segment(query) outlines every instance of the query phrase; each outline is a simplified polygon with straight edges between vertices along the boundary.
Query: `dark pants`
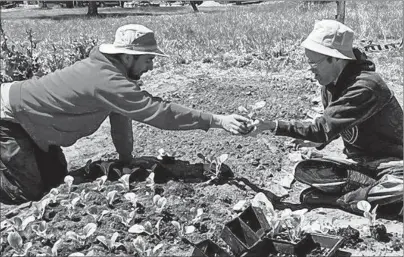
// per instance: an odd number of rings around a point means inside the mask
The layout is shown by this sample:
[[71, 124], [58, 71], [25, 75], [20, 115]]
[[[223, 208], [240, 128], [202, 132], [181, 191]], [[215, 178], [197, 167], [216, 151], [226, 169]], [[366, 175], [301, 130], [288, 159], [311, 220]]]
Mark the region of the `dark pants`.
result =
[[67, 165], [66, 160], [61, 148], [58, 146], [50, 146], [48, 152], [41, 150], [23, 128], [19, 124], [7, 121], [0, 120], [0, 136], [1, 152], [0, 165], [0, 202], [7, 204], [20, 204], [29, 201], [35, 201], [40, 200], [42, 196], [58, 185], [62, 183], [67, 173]]

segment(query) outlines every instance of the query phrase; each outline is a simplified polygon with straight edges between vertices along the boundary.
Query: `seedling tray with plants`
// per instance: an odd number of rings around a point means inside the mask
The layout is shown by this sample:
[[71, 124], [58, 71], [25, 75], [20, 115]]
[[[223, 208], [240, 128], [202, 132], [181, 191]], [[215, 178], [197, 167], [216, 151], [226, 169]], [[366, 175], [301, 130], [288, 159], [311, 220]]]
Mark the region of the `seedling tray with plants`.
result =
[[342, 237], [324, 235], [313, 233], [306, 233], [303, 228], [304, 215], [307, 210], [291, 211], [289, 208], [282, 211], [275, 211], [270, 201], [258, 193], [250, 205], [239, 215], [224, 225], [221, 235], [222, 239], [229, 245], [235, 256], [271, 256], [275, 255], [288, 256], [325, 256], [330, 257], [334, 255], [343, 241]]

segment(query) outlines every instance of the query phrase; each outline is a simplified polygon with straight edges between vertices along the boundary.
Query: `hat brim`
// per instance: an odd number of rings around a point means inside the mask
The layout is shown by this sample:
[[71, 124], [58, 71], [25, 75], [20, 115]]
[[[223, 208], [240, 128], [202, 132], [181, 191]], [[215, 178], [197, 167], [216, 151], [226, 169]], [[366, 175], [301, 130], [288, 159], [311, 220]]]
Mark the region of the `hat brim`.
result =
[[353, 52], [353, 50], [348, 51], [344, 51], [330, 48], [309, 39], [307, 39], [301, 43], [301, 46], [312, 51], [329, 56], [341, 59], [353, 60], [357, 60]]
[[160, 56], [164, 57], [168, 57], [168, 55], [164, 54], [161, 50], [157, 49], [154, 51], [141, 51], [133, 50], [121, 47], [116, 47], [115, 45], [111, 44], [102, 44], [99, 46], [99, 50], [101, 53], [110, 54], [120, 54], [139, 55], [147, 55], [145, 54]]

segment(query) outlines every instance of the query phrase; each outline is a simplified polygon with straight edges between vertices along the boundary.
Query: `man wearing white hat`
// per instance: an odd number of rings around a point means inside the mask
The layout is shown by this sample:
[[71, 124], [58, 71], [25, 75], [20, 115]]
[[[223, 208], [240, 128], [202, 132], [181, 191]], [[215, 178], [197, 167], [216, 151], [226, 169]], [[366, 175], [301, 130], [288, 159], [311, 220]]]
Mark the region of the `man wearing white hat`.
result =
[[211, 128], [221, 128], [233, 134], [247, 133], [246, 123], [248, 119], [238, 115], [217, 115], [196, 110], [173, 103], [166, 102], [142, 90], [136, 81], [146, 72], [153, 69], [153, 57], [166, 55], [158, 49], [153, 31], [141, 25], [129, 24], [117, 29], [114, 44], [103, 44], [93, 49], [89, 57], [70, 66], [40, 78], [3, 84], [1, 88], [1, 111], [0, 130], [1, 150], [0, 173], [0, 202], [14, 204], [40, 199], [44, 193], [61, 183], [67, 172], [66, 160], [60, 146], [71, 146], [79, 139], [94, 133], [108, 116], [111, 124], [111, 136], [120, 160], [124, 163], [130, 163], [132, 159], [133, 142], [132, 119], [161, 129], [172, 130], [192, 130], [199, 129], [207, 131]]
[[[361, 200], [367, 200], [374, 206], [378, 204], [381, 208], [395, 205], [402, 208], [403, 179], [403, 111], [397, 100], [379, 74], [375, 72], [375, 64], [368, 59], [364, 53], [353, 47], [354, 32], [345, 25], [334, 20], [323, 20], [316, 23], [313, 30], [302, 44], [311, 69], [322, 88], [322, 101], [325, 109], [323, 114], [311, 122], [297, 121], [278, 121], [266, 120], [256, 121], [257, 129], [251, 135], [267, 130], [272, 131], [275, 135], [286, 136], [296, 138], [295, 142], [315, 146], [320, 150], [332, 141], [341, 136], [344, 144], [343, 153], [349, 158], [343, 159], [321, 158], [304, 160], [295, 166], [295, 179], [312, 187], [301, 193], [301, 201], [307, 204], [334, 205], [349, 211], [357, 212], [356, 204]], [[306, 144], [305, 139], [313, 144]]]

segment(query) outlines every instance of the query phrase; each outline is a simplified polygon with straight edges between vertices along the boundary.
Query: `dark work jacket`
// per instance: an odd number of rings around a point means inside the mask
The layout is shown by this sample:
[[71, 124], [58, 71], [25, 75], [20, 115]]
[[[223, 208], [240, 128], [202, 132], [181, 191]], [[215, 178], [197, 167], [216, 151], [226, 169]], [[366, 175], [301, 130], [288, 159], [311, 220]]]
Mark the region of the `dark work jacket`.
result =
[[323, 144], [317, 149], [321, 149], [341, 135], [345, 146], [344, 153], [349, 157], [367, 156], [378, 157], [396, 157], [403, 158], [403, 111], [396, 98], [378, 73], [376, 73], [374, 63], [367, 59], [366, 55], [358, 50], [353, 49], [357, 60], [349, 63], [344, 69], [337, 80], [336, 84], [331, 84], [322, 88], [322, 101], [325, 109], [323, 115], [317, 118], [313, 122], [287, 121], [278, 121], [278, 127], [275, 134], [308, 140]]

